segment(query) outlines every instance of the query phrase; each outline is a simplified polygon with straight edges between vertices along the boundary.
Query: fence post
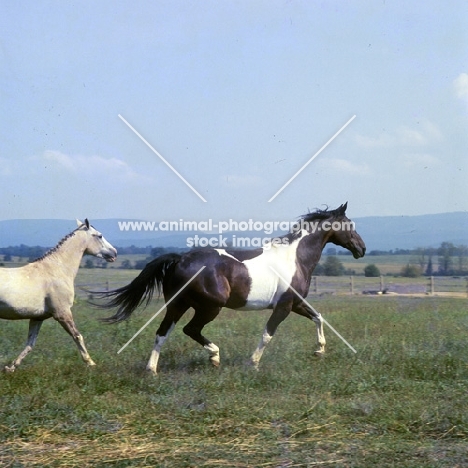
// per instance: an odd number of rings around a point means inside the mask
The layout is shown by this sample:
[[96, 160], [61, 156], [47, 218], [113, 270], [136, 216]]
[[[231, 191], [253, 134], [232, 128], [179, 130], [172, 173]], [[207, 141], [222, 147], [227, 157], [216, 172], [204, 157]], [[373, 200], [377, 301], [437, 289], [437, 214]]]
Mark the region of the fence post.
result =
[[[354, 293], [354, 278], [351, 274], [350, 279], [350, 292], [352, 296]], [[467, 282], [467, 292], [468, 290], [468, 280]]]
[[430, 279], [430, 294], [433, 295], [434, 295], [435, 291], [434, 276], [431, 276]]
[[468, 277], [465, 277], [466, 283], [466, 292], [468, 298]]
[[109, 289], [109, 280], [107, 280], [106, 283], [106, 291], [109, 291], [110, 287]]
[[384, 279], [383, 275], [380, 275], [380, 291], [383, 292], [384, 288]]

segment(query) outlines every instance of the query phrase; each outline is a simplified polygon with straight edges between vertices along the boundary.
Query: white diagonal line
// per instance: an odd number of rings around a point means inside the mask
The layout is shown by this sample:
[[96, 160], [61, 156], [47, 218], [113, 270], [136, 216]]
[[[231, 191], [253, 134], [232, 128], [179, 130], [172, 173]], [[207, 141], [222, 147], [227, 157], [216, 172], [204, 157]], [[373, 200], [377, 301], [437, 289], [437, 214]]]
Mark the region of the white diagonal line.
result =
[[321, 315], [314, 309], [312, 305], [307, 302], [292, 286], [289, 282], [282, 277], [274, 268], [270, 266], [270, 268], [281, 280], [287, 284], [292, 291], [298, 296], [300, 300], [316, 314], [321, 317], [323, 321], [341, 340], [355, 353], [357, 353], [357, 352], [342, 335], [337, 332]]
[[118, 117], [138, 136], [157, 156], [177, 175], [196, 195], [204, 202], [208, 202], [188, 181], [168, 162], [149, 142], [129, 123], [122, 115], [118, 114]]
[[126, 348], [144, 329], [159, 315], [161, 311], [165, 308], [193, 281], [193, 279], [206, 267], [204, 266], [198, 270], [177, 293], [173, 296], [146, 322], [144, 326], [142, 326], [138, 332], [120, 349], [117, 354], [118, 354]]
[[322, 146], [302, 167], [280, 188], [268, 201], [269, 202], [273, 201], [295, 178], [323, 151], [350, 123], [356, 118], [356, 115], [353, 116]]

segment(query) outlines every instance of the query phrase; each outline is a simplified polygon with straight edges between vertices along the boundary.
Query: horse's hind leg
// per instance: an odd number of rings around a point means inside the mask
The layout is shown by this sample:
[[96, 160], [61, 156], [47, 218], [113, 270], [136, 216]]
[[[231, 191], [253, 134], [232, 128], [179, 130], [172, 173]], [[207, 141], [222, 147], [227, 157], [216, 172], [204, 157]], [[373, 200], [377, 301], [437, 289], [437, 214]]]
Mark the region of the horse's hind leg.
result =
[[174, 302], [168, 306], [166, 314], [157, 331], [154, 346], [148, 363], [146, 367], [147, 370], [155, 375], [157, 374], [157, 367], [162, 346], [174, 328], [176, 324], [185, 312], [188, 310], [189, 306], [181, 303], [176, 303]]
[[94, 366], [95, 364], [91, 358], [86, 348], [83, 337], [79, 332], [74, 322], [70, 311], [69, 313], [58, 315], [60, 316], [54, 316], [55, 319], [73, 339], [75, 342], [82, 358], [85, 363], [90, 366]]
[[7, 372], [14, 372], [15, 370], [26, 356], [33, 348], [36, 342], [38, 334], [40, 330], [43, 320], [37, 320], [31, 319], [29, 322], [29, 326], [28, 337], [26, 345], [24, 349], [20, 354], [13, 362], [11, 366], [5, 366], [4, 370]]
[[214, 366], [218, 367], [220, 364], [219, 348], [213, 343], [201, 334], [201, 332], [204, 326], [216, 318], [222, 307], [212, 307], [210, 308], [196, 308], [194, 316], [190, 322], [183, 329], [184, 333], [203, 346], [209, 353], [211, 362]]

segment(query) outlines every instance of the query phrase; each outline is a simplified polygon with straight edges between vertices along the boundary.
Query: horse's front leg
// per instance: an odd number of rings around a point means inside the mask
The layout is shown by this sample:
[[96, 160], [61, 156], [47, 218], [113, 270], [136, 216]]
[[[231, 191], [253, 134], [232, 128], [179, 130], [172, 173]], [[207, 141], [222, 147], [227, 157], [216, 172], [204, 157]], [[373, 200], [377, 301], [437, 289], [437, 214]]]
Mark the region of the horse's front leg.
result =
[[288, 316], [291, 310], [291, 301], [284, 301], [278, 303], [275, 307], [272, 314], [269, 319], [263, 332], [262, 337], [256, 349], [251, 356], [250, 363], [254, 368], [258, 370], [260, 360], [266, 347], [273, 337], [279, 324]]
[[326, 342], [323, 329], [323, 320], [321, 314], [307, 306], [303, 301], [299, 303], [294, 305], [292, 309], [294, 312], [311, 320], [315, 323], [316, 326], [317, 340], [319, 348], [314, 352], [315, 356], [322, 357], [325, 353], [325, 348]]
[[11, 373], [14, 372], [16, 368], [20, 365], [22, 361], [26, 356], [26, 355], [30, 353], [34, 346], [36, 342], [41, 326], [43, 322], [42, 320], [37, 320], [31, 319], [29, 322], [29, 327], [27, 343], [25, 348], [13, 362], [10, 366], [5, 366], [3, 371]]
[[319, 349], [314, 352], [315, 356], [322, 357], [325, 353], [325, 348], [326, 342], [323, 330], [323, 321], [322, 317], [320, 313], [317, 314], [319, 315], [314, 316], [312, 319], [316, 325], [317, 338], [318, 346], [319, 344]]
[[79, 332], [75, 324], [70, 310], [66, 312], [54, 315], [54, 318], [74, 340], [77, 346], [81, 356], [83, 360], [88, 366], [92, 366], [96, 365], [95, 363], [91, 358], [86, 348], [83, 337]]

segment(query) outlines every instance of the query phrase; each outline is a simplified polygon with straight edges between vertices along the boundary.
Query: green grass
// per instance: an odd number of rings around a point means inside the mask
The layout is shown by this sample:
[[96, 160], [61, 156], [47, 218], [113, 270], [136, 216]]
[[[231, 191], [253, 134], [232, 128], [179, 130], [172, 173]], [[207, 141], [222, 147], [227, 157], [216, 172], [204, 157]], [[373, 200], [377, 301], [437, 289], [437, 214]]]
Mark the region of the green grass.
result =
[[[386, 255], [372, 256], [366, 255], [365, 259], [355, 259], [351, 256], [347, 255], [338, 257], [346, 269], [353, 270], [358, 274], [363, 275], [365, 267], [370, 264], [375, 264], [379, 269], [382, 275], [400, 275], [402, 268], [409, 264], [417, 264], [417, 256], [401, 254], [399, 255]], [[432, 259], [435, 263], [434, 268], [437, 269], [437, 258]], [[322, 263], [324, 258], [322, 257]]]
[[[293, 314], [283, 323], [265, 352], [258, 373], [244, 365], [260, 337], [269, 312], [237, 312], [226, 310], [204, 332], [221, 348], [221, 366], [218, 370], [209, 365], [206, 352], [181, 332], [191, 313], [180, 322], [163, 349], [158, 377], [147, 376], [145, 369], [159, 317], [119, 355], [118, 351], [161, 305], [157, 300], [123, 324], [106, 326], [96, 320], [106, 314], [79, 300], [73, 313], [97, 367], [86, 368], [70, 338], [52, 321], [45, 322], [36, 347], [14, 374], [0, 374], [0, 466], [103, 467], [147, 466], [152, 467], [303, 467], [307, 466], [346, 467], [462, 467], [468, 463], [467, 439], [468, 435], [468, 360], [466, 300], [445, 298], [347, 297], [314, 298], [314, 306], [359, 352], [355, 355], [326, 327], [327, 353], [323, 359], [314, 358], [315, 333], [313, 324]], [[27, 322], [0, 321], [0, 363], [9, 363], [21, 350], [27, 334]]]

